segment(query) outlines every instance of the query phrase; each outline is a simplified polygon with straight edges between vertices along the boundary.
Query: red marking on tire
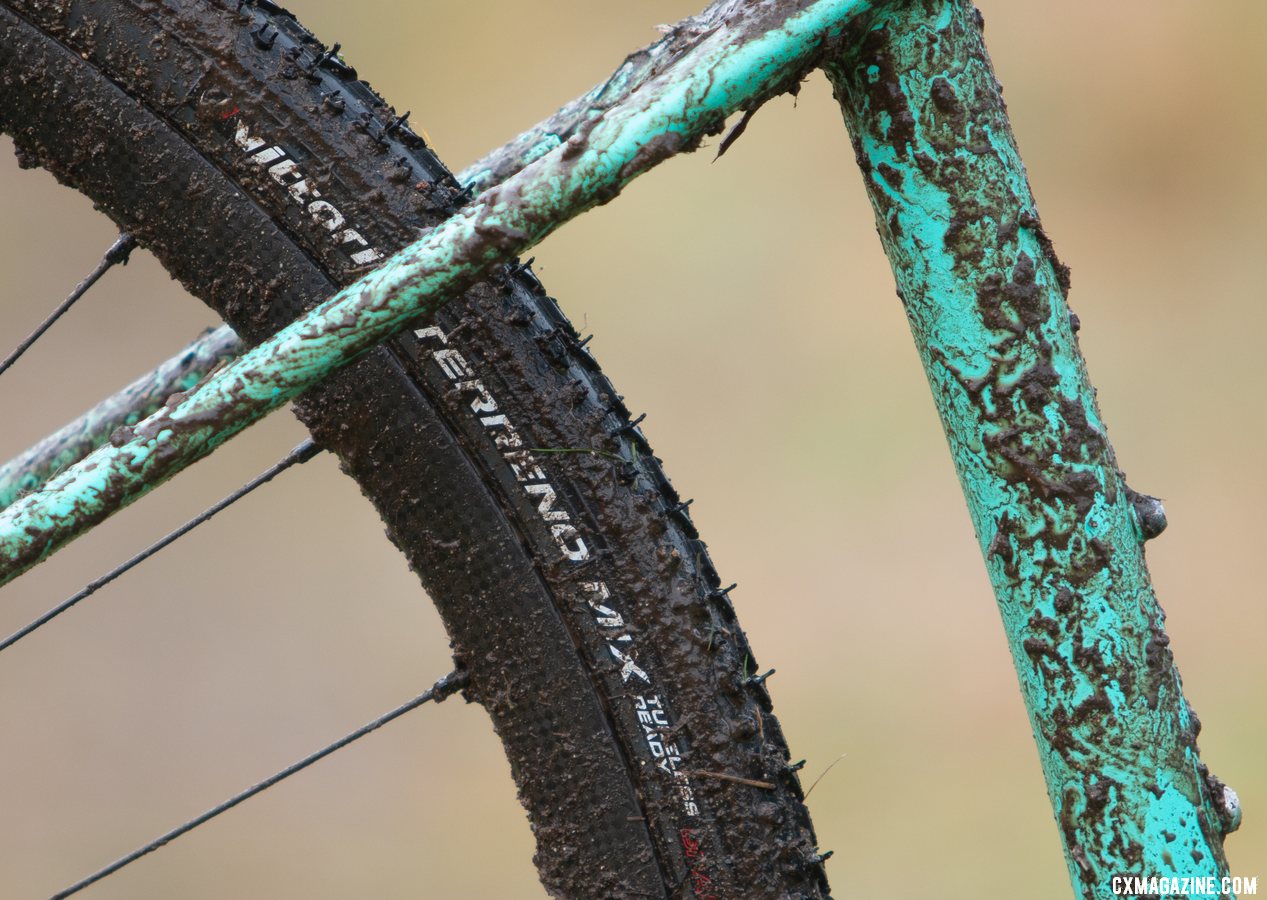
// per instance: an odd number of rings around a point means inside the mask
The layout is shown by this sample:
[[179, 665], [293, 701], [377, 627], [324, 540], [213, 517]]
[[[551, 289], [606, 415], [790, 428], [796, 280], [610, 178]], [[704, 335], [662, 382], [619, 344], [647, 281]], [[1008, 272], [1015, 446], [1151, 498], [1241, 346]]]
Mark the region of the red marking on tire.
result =
[[688, 875], [690, 879], [693, 892], [699, 900], [720, 900], [720, 896], [714, 892], [712, 879], [705, 873], [704, 868], [705, 862], [700, 840], [696, 837], [694, 829], [688, 828], [681, 828], [678, 833], [688, 865]]
[[688, 859], [693, 859], [700, 856], [700, 841], [695, 837], [693, 829], [685, 828], [680, 830], [680, 837], [685, 854]]

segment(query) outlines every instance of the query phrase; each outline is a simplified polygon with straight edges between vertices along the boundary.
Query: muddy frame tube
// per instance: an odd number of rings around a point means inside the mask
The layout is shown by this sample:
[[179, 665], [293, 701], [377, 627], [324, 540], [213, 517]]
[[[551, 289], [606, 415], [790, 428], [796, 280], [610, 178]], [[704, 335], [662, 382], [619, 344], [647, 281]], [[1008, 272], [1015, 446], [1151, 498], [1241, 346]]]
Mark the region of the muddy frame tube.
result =
[[603, 115], [579, 128], [566, 142], [480, 197], [376, 269], [181, 395], [131, 429], [120, 429], [99, 450], [0, 512], [0, 584], [4, 584], [212, 450], [227, 439], [399, 331], [431, 314], [439, 305], [497, 265], [509, 262], [576, 215], [614, 198], [629, 181], [672, 156], [696, 148], [705, 136], [718, 133], [731, 112], [754, 109], [773, 96], [792, 90], [854, 22], [873, 8], [869, 0], [755, 1], [731, 6], [731, 15], [696, 40], [679, 59]]
[[[612, 198], [630, 179], [719, 129], [724, 116], [794, 87], [810, 64], [823, 63], [835, 88], [949, 442], [1004, 621], [1076, 891], [1084, 898], [1109, 898], [1117, 876], [1209, 879], [1218, 897], [1228, 870], [1221, 841], [1241, 818], [1235, 794], [1208, 773], [1196, 750], [1198, 721], [1184, 700], [1144, 562], [1142, 542], [1165, 526], [1160, 503], [1127, 488], [1105, 435], [1066, 304], [1067, 277], [1042, 230], [983, 43], [979, 14], [964, 0], [894, 3], [804, 1], [795, 7], [725, 0], [679, 30], [652, 50], [674, 64], [646, 66], [636, 53], [612, 80], [464, 173], [498, 186], [384, 265], [92, 456], [0, 515], [0, 576], [6, 581], [419, 315], [493, 265], [522, 252], [573, 215]], [[851, 25], [866, 38], [837, 41]]]
[[862, 44], [825, 65], [844, 114], [897, 285], [944, 427], [1007, 634], [1075, 890], [1083, 898], [1114, 898], [1114, 876], [1204, 879], [1220, 897], [1228, 871], [1222, 838], [1240, 823], [1236, 795], [1208, 772], [1197, 752], [1198, 720], [1185, 701], [1145, 563], [1144, 542], [1166, 526], [1160, 502], [1127, 487], [1109, 443], [1075, 335], [1078, 326], [1066, 303], [1068, 276], [1043, 231], [984, 43], [980, 15], [967, 0], [890, 4], [876, 16]]
[[0, 467], [0, 510], [8, 506], [21, 496], [39, 488], [59, 472], [78, 462], [109, 439], [119, 428], [135, 425], [161, 408], [172, 394], [191, 390], [213, 369], [238, 355], [243, 348], [235, 333], [226, 325], [207, 331], [172, 358], [134, 381], [81, 416]]
[[[190, 390], [215, 365], [242, 354], [244, 346], [228, 326], [223, 326], [197, 339], [147, 375], [140, 378], [0, 468], [0, 510], [12, 503], [16, 498], [42, 486], [52, 476], [79, 461], [106, 441], [119, 426], [133, 425], [157, 411], [171, 394]], [[629, 55], [615, 71], [603, 82], [455, 176], [468, 194], [480, 194], [498, 185], [590, 125], [692, 49], [738, 13], [746, 0], [719, 0], [703, 12], [671, 27], [662, 39]]]

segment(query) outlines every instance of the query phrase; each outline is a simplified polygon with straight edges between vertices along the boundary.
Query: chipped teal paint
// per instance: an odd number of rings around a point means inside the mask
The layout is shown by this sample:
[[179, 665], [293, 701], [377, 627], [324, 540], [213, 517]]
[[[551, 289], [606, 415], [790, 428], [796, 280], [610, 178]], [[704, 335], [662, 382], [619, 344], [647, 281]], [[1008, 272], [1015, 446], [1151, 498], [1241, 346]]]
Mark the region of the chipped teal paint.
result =
[[624, 100], [651, 77], [676, 59], [685, 44], [689, 46], [697, 26], [705, 27], [715, 21], [723, 21], [739, 4], [732, 0], [721, 0], [708, 8], [701, 16], [678, 25], [666, 36], [652, 45], [630, 55], [607, 80], [560, 109], [549, 117], [472, 164], [456, 176], [459, 182], [478, 194], [501, 182], [559, 146], [570, 136], [601, 117], [606, 111]]
[[[558, 134], [543, 130], [539, 126], [515, 139], [509, 147], [501, 148], [500, 152], [511, 154], [516, 158], [514, 172], [536, 161], [561, 146], [564, 141]], [[479, 193], [505, 180], [500, 171], [492, 167], [492, 163], [481, 160], [459, 173], [456, 177], [460, 184], [474, 192]], [[588, 101], [595, 92], [583, 96], [581, 102]]]
[[1144, 561], [1143, 540], [1165, 522], [1157, 502], [1129, 490], [1120, 474], [1094, 400], [1066, 305], [1061, 270], [1041, 227], [972, 6], [959, 0], [893, 4], [877, 16], [858, 50], [828, 66], [944, 427], [1006, 629], [1075, 889], [1082, 898], [1110, 898], [1113, 874], [1219, 878], [1228, 872], [1222, 841], [1240, 819], [1234, 795], [1208, 773], [1197, 752], [1198, 721], [1184, 700]]
[[0, 512], [0, 584], [9, 581], [70, 540], [212, 450], [234, 434], [436, 306], [488, 268], [524, 252], [568, 219], [615, 196], [626, 183], [671, 155], [694, 147], [703, 136], [720, 130], [727, 114], [756, 104], [794, 85], [824, 47], [871, 5], [865, 0], [803, 0], [799, 3], [766, 0], [743, 7], [744, 13], [700, 40], [674, 66], [647, 83], [617, 107], [572, 135], [566, 143], [493, 189], [378, 268], [218, 372], [170, 409], [165, 407], [107, 446]]
[[[668, 28], [661, 26], [665, 37], [629, 55], [607, 80], [561, 108], [549, 117], [467, 167], [457, 177], [462, 184], [477, 192], [483, 191], [505, 180], [541, 156], [559, 146], [573, 135], [586, 129], [649, 81], [658, 78], [702, 44], [712, 39], [717, 31], [734, 31], [737, 22], [774, 22], [806, 4], [782, 3], [778, 0], [715, 0], [707, 9]], [[874, 3], [851, 4], [850, 16]]]
[[216, 365], [238, 354], [241, 348], [238, 338], [226, 325], [204, 334], [175, 356], [121, 390], [75, 420], [0, 467], [0, 508], [6, 507], [20, 496], [40, 487], [53, 475], [72, 465], [103, 444], [118, 427], [134, 425], [160, 408], [171, 394], [190, 390]]

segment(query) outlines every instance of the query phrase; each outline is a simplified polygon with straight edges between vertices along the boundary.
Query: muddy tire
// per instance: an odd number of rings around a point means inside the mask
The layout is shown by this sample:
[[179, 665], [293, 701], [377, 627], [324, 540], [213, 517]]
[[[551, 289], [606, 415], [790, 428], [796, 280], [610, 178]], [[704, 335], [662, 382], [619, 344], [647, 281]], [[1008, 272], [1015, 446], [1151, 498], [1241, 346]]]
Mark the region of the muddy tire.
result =
[[[297, 414], [363, 489], [441, 612], [459, 665], [469, 673], [468, 699], [485, 705], [502, 740], [538, 841], [536, 863], [548, 891], [564, 897], [818, 897], [828, 888], [800, 785], [746, 638], [688, 514], [614, 388], [526, 264], [506, 268], [303, 397]], [[88, 196], [251, 343], [256, 343], [451, 213], [465, 198], [449, 171], [344, 60], [273, 3], [0, 0], [0, 129], [14, 137], [23, 164], [42, 166]]]

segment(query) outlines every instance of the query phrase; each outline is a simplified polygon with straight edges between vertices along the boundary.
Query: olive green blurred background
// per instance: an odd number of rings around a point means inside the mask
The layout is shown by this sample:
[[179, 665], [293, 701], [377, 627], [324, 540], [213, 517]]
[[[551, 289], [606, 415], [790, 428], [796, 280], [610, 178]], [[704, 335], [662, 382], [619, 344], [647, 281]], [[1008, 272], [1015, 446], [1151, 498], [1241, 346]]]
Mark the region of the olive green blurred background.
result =
[[[1070, 893], [1031, 738], [972, 531], [841, 125], [821, 76], [812, 77], [798, 99], [772, 102], [721, 162], [708, 151], [672, 162], [541, 246], [537, 267], [635, 410], [694, 513], [765, 667], [781, 719], [809, 780], [844, 753], [810, 801], [837, 896], [1064, 898]], [[1189, 698], [1206, 726], [1200, 742], [1211, 769], [1241, 793], [1246, 825], [1227, 844], [1235, 873], [1267, 879], [1267, 773], [1264, 766], [1267, 605], [1263, 602], [1265, 253], [1264, 3], [984, 1], [987, 35], [1047, 228], [1074, 274], [1071, 301], [1111, 435], [1133, 487], [1164, 497], [1171, 525], [1149, 556]], [[449, 668], [437, 619], [358, 491], [324, 457], [286, 476], [0, 658], [0, 897], [43, 896], [416, 693]], [[533, 842], [484, 713], [456, 699], [403, 720], [113, 878], [93, 898], [540, 897], [530, 860]], [[426, 131], [448, 163], [457, 169], [603, 78], [622, 57], [702, 2], [375, 3], [293, 0], [296, 13]], [[211, 319], [144, 254], [137, 254], [0, 382], [0, 453], [11, 454], [183, 344]], [[84, 199], [17, 165], [0, 138], [0, 344], [11, 345], [92, 266], [114, 232]], [[272, 462], [303, 437], [292, 417], [281, 413], [4, 593], [0, 628], [5, 634]]]

